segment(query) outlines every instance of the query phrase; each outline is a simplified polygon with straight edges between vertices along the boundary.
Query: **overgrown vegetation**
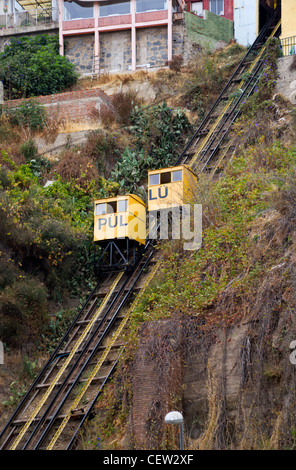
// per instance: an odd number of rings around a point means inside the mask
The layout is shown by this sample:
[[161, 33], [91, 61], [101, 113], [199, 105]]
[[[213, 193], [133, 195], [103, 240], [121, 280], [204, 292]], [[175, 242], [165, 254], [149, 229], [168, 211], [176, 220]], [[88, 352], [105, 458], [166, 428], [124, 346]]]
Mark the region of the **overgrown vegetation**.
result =
[[[196, 402], [186, 415], [186, 447], [190, 449], [258, 449], [295, 448], [294, 410], [296, 402], [294, 387], [294, 372], [289, 363], [289, 345], [296, 332], [294, 313], [296, 307], [295, 286], [295, 260], [296, 128], [295, 109], [280, 96], [275, 96], [276, 64], [278, 41], [271, 39], [264, 73], [255, 93], [242, 109], [242, 115], [233, 128], [235, 151], [223, 174], [210, 185], [206, 177], [199, 178], [195, 202], [203, 204], [203, 246], [198, 252], [183, 252], [183, 240], [164, 243], [158, 248], [163, 260], [162, 267], [134, 312], [123, 339], [126, 347], [112, 382], [106, 387], [97, 407], [98, 416], [85, 431], [81, 446], [94, 449], [137, 448], [142, 442], [132, 427], [133, 400], [139, 399], [133, 378], [139, 364], [146, 364], [157, 390], [147, 405], [148, 417], [144, 425], [149, 434], [149, 448], [177, 449], [177, 434], [165, 428], [161, 416], [172, 407], [186, 412], [182, 398], [186, 372], [193, 363], [202, 387], [198, 389]], [[146, 181], [147, 169], [171, 165], [192, 128], [183, 110], [170, 107], [165, 103], [148, 106], [139, 105], [132, 97], [121, 96], [121, 106], [112, 108], [104, 129], [91, 132], [85, 145], [65, 149], [57, 163], [35, 167], [38, 156], [32, 141], [17, 134], [21, 123], [1, 121], [0, 136], [2, 144], [9, 136], [9, 129], [16, 135], [16, 145], [2, 153], [0, 175], [0, 302], [1, 336], [13, 347], [28, 338], [33, 343], [41, 332], [50, 338], [49, 350], [53, 347], [72, 315], [60, 306], [54, 318], [47, 315], [49, 298], [54, 294], [59, 302], [64, 294], [81, 291], [82, 285], [91, 285], [90, 253], [92, 225], [92, 202], [95, 197], [131, 191], [141, 194], [139, 187]], [[213, 98], [235, 63], [218, 68], [216, 56], [204, 55], [205, 62], [195, 63], [196, 74], [180, 98], [202, 118], [208, 97]], [[24, 390], [13, 382], [6, 406], [14, 406]], [[218, 55], [230, 63], [229, 56], [243, 53], [242, 48], [234, 45]], [[22, 367], [32, 377], [35, 371], [34, 361], [27, 359]], [[25, 330], [16, 328], [20, 321], [26, 321]], [[49, 178], [55, 182], [45, 188], [44, 184]], [[234, 391], [230, 398], [227, 387]], [[213, 363], [219, 357], [219, 365]], [[234, 384], [228, 382], [234, 376]]]
[[[272, 39], [264, 73], [255, 94], [243, 108], [243, 114], [232, 131], [236, 147], [234, 155], [220, 178], [210, 185], [206, 177], [199, 179], [196, 201], [203, 204], [203, 246], [198, 252], [185, 253], [181, 241], [162, 243], [160, 250], [163, 260], [162, 268], [135, 311], [126, 333], [126, 351], [120, 367], [98, 406], [99, 419], [95, 424], [102, 448], [124, 448], [142, 443], [140, 435], [133, 435], [130, 425], [134, 404], [141, 397], [131, 381], [139, 360], [139, 353], [143, 353], [142, 361], [148, 358], [147, 343], [154, 362], [163, 371], [170, 359], [172, 369], [177, 368], [177, 361], [165, 354], [172, 341], [177, 344], [180, 324], [182, 329], [183, 353], [179, 356], [189, 368], [193, 363], [202, 390], [197, 389], [195, 408], [187, 403], [191, 413], [185, 415], [187, 430], [187, 449], [295, 449], [294, 409], [296, 402], [294, 387], [294, 367], [289, 363], [290, 343], [296, 332], [294, 317], [295, 305], [295, 183], [296, 167], [295, 110], [283, 97], [275, 95], [276, 64], [278, 41]], [[147, 418], [145, 430], [149, 429], [150, 448], [160, 449], [165, 441], [166, 448], [177, 448], [176, 438], [168, 439], [160, 422], [155, 429]], [[168, 412], [168, 394], [160, 399], [162, 378], [158, 381], [154, 376], [157, 392], [145, 406], [156, 407]], [[156, 325], [168, 325], [161, 337], [160, 345], [156, 346], [157, 340], [146, 343], [148, 325]], [[169, 339], [168, 333], [177, 320], [173, 336]], [[169, 389], [178, 391], [176, 381]], [[91, 434], [89, 429], [84, 438], [84, 444]], [[175, 408], [183, 411], [181, 401]], [[202, 389], [206, 379], [207, 393]], [[230, 397], [227, 386], [233, 391]]]
[[182, 95], [182, 105], [189, 109], [193, 112], [197, 113], [199, 120], [203, 119], [206, 113], [214, 102], [233, 71], [245, 53], [245, 49], [237, 44], [229, 46], [223, 51], [218, 51], [214, 54], [210, 54], [203, 51], [198, 59], [190, 64], [190, 75], [184, 84], [184, 91]]
[[172, 165], [185, 141], [186, 136], [192, 128], [183, 110], [180, 109], [174, 110], [168, 106], [164, 101], [161, 105], [150, 106], [146, 107], [135, 107], [131, 114], [130, 120], [131, 124], [128, 129], [133, 139], [134, 148], [127, 147], [121, 157], [117, 162], [112, 173], [112, 178], [119, 183], [121, 188], [128, 192], [138, 192], [139, 185], [146, 183], [147, 169], [154, 169]]
[[76, 83], [78, 77], [73, 65], [63, 56], [59, 56], [59, 40], [57, 35], [37, 35], [35, 36], [24, 36], [17, 38], [11, 38], [10, 43], [5, 45], [3, 53], [0, 58], [0, 79], [3, 83], [6, 98], [10, 99], [52, 94], [59, 92], [68, 87]]

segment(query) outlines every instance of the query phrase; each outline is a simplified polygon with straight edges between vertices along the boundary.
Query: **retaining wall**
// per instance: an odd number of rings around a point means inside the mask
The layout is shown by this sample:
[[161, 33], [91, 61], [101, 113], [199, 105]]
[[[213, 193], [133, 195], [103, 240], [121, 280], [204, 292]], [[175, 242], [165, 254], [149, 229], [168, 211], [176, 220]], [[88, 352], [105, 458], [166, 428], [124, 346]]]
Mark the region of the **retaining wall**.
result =
[[[72, 121], [83, 120], [89, 120], [93, 119], [93, 113], [96, 109], [98, 111], [103, 103], [111, 106], [110, 98], [99, 88], [94, 88], [92, 89], [75, 91], [51, 95], [35, 97], [39, 103], [44, 105], [49, 116], [56, 117], [62, 119], [67, 119]], [[3, 107], [10, 108], [17, 108], [23, 102], [29, 99], [19, 99], [5, 102]]]

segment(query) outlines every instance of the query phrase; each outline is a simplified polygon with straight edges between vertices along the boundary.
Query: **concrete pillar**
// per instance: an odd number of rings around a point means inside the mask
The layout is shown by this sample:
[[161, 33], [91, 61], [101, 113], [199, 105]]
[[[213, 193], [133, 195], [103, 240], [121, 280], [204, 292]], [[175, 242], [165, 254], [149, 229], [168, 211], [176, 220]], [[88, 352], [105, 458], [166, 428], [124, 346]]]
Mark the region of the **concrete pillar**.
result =
[[0, 81], [0, 105], [3, 105], [4, 103], [4, 92], [3, 83], [4, 82]]
[[58, 2], [59, 18], [59, 52], [62, 57], [64, 54], [64, 46], [63, 27], [63, 0], [59, 0]]
[[95, 24], [94, 43], [94, 72], [97, 73], [99, 72], [100, 45], [99, 42], [99, 29], [98, 31], [99, 23], [99, 5], [97, 1], [95, 4], [94, 2], [94, 12]]
[[167, 0], [168, 4], [168, 61], [171, 61], [172, 59], [173, 45], [173, 17], [172, 0]]
[[131, 0], [131, 10], [132, 24], [131, 35], [132, 63], [132, 70], [135, 71], [136, 69], [136, 0]]

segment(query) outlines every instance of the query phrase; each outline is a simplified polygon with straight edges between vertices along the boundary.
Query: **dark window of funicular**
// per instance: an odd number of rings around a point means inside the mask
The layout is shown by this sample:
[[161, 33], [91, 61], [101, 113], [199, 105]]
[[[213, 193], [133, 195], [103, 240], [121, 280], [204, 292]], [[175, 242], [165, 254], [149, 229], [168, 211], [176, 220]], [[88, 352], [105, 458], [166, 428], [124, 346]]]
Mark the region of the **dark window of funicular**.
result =
[[167, 172], [165, 172], [161, 173], [161, 184], [167, 184], [171, 182], [171, 172], [169, 171]]
[[64, 21], [76, 19], [82, 19], [93, 18], [94, 16], [94, 10], [93, 3], [91, 2], [80, 2], [79, 0], [71, 1], [64, 0], [63, 17]]
[[117, 201], [112, 201], [114, 202], [108, 202], [107, 205], [107, 214], [117, 213], [115, 212], [117, 212]]

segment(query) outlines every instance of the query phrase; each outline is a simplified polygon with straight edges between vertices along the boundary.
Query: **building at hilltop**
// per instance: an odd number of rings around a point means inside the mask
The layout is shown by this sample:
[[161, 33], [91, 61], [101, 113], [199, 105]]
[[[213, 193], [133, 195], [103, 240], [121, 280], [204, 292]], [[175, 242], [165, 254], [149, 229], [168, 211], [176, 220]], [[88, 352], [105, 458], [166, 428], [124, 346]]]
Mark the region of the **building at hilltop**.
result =
[[[77, 70], [81, 75], [95, 73], [133, 71], [142, 68], [162, 67], [176, 55], [182, 55], [185, 61], [191, 58], [188, 45], [197, 44], [211, 50], [226, 44], [234, 37], [240, 45], [248, 46], [252, 44], [277, 6], [280, 6], [280, 0], [97, 0], [0, 0], [0, 50], [10, 37], [43, 32], [59, 34], [60, 54], [65, 55], [76, 65]], [[282, 4], [282, 39], [284, 55], [296, 52], [295, 39], [295, 0], [285, 0]]]
[[89, 57], [93, 54], [93, 64], [95, 71], [106, 71], [110, 72], [128, 70], [134, 71], [138, 68], [159, 66], [164, 64], [166, 60], [171, 60], [173, 55], [173, 21], [178, 19], [178, 14], [182, 14], [185, 6], [184, 0], [104, 0], [96, 1], [74, 0], [59, 0], [59, 18], [60, 54], [66, 54], [72, 60], [79, 59], [80, 68], [89, 67]]
[[225, 18], [232, 21], [234, 20], [234, 0], [186, 0], [186, 8], [188, 12], [193, 12], [199, 16], [203, 16], [203, 11], [208, 11], [214, 14]]

